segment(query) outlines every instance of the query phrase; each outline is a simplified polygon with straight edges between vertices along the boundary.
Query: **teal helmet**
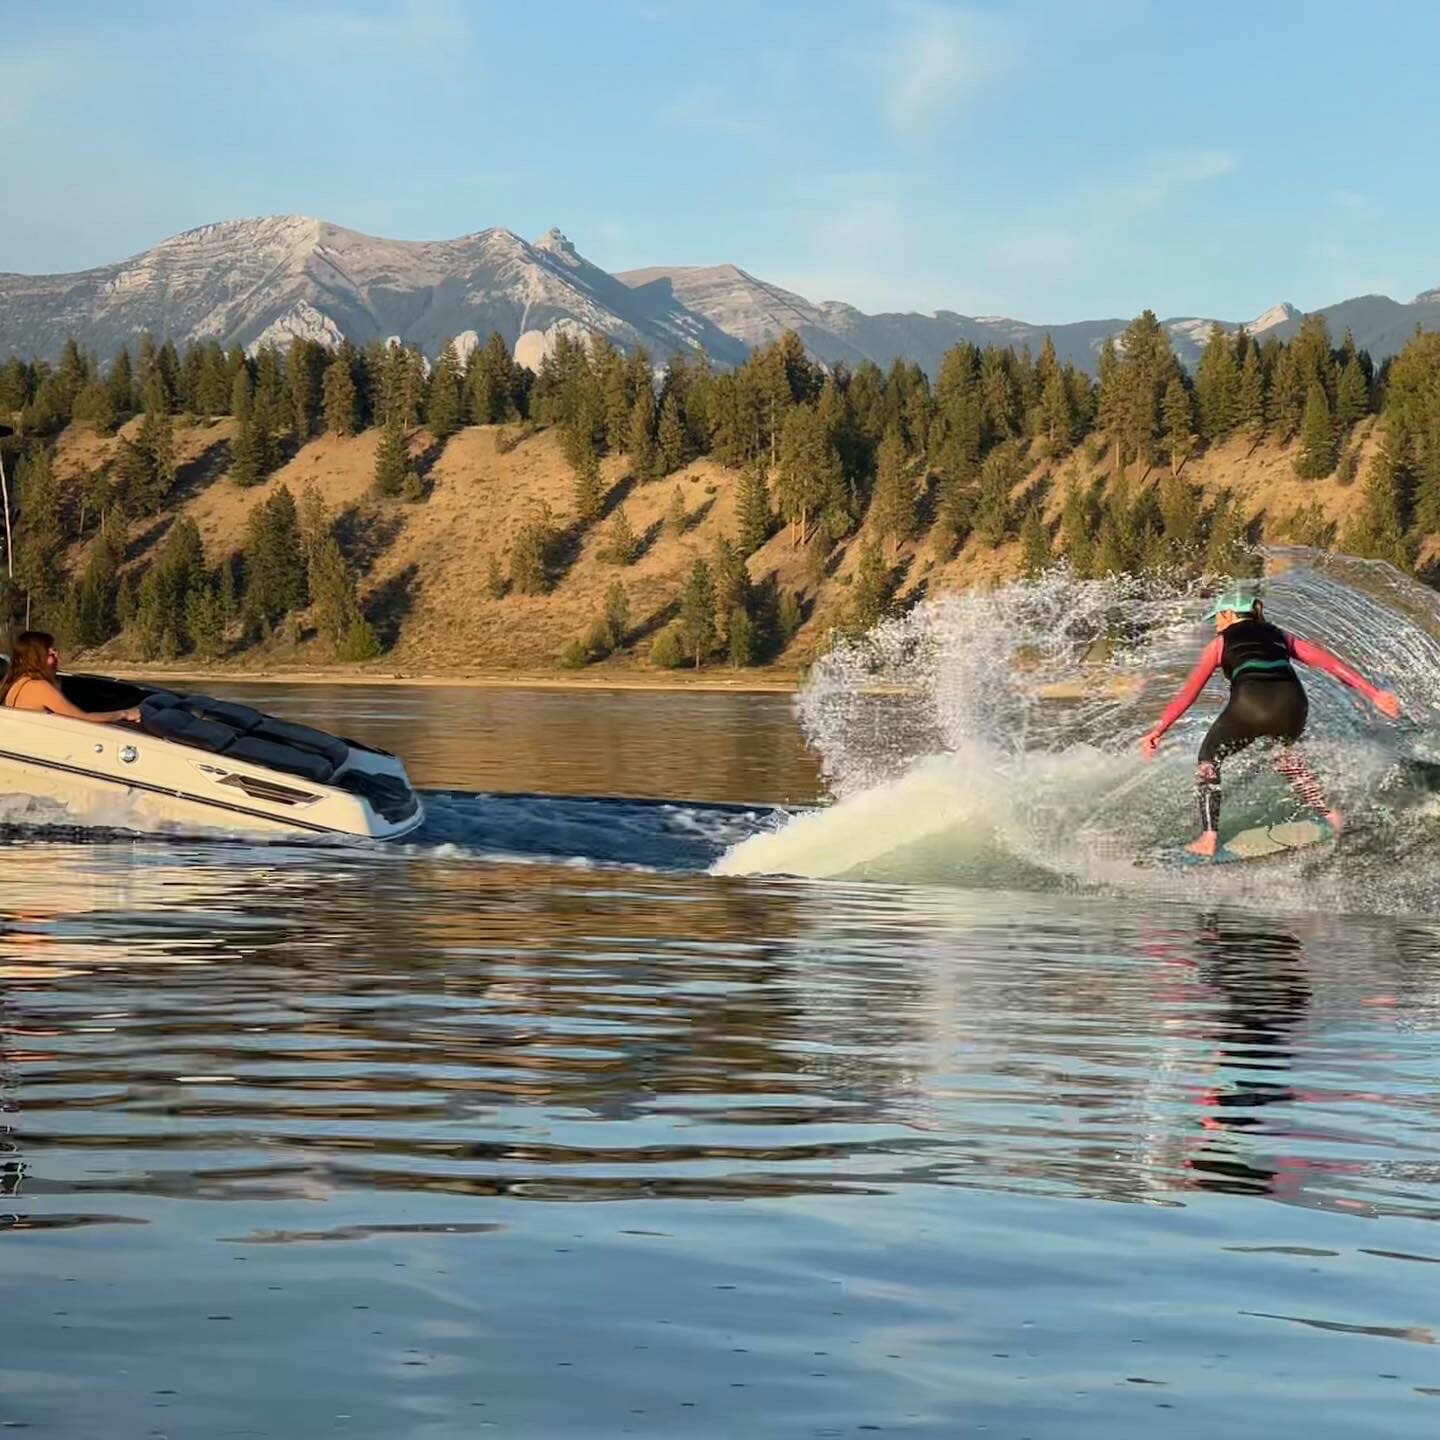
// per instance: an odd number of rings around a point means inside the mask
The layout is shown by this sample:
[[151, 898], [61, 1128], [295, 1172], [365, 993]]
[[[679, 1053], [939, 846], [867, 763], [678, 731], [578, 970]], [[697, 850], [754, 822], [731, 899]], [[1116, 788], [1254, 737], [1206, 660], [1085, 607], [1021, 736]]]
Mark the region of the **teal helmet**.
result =
[[1221, 590], [1205, 618], [1212, 619], [1223, 613], [1230, 612], [1240, 615], [1252, 615], [1260, 598], [1257, 592], [1238, 585], [1233, 585]]

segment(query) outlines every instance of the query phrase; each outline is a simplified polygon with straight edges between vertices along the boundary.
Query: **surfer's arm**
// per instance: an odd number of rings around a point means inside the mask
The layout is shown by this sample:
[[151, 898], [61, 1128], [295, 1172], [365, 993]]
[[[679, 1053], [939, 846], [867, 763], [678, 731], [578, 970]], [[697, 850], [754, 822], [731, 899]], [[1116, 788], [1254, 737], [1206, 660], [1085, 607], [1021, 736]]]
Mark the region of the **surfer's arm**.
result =
[[1146, 739], [1148, 748], [1152, 750], [1159, 740], [1194, 703], [1220, 663], [1223, 651], [1222, 640], [1218, 637], [1207, 645], [1181, 690], [1170, 703]]
[[1305, 665], [1321, 670], [1362, 695], [1381, 712], [1393, 717], [1399, 713], [1399, 700], [1390, 692], [1379, 690], [1336, 656], [1316, 644], [1287, 634], [1288, 649], [1292, 657]]

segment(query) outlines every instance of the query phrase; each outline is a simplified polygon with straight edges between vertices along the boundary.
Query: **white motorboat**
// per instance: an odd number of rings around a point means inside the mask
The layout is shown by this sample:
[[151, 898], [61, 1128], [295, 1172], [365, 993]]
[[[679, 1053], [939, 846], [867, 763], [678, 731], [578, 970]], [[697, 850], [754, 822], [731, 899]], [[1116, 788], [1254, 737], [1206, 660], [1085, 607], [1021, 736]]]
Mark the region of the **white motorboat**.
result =
[[33, 711], [0, 708], [0, 793], [57, 802], [74, 822], [171, 833], [224, 832], [279, 838], [392, 840], [411, 833], [424, 821], [423, 807], [400, 760], [387, 752], [231, 702], [91, 675], [58, 676], [59, 687], [72, 703], [90, 712], [139, 708], [140, 724], [100, 724]]

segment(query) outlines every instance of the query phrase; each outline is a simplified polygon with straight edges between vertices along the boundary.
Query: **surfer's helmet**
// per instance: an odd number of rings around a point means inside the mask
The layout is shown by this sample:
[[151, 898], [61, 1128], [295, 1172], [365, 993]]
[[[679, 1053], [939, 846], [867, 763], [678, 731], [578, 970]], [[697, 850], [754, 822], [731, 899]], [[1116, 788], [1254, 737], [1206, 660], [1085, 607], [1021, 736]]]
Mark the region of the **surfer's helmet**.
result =
[[1237, 615], [1249, 615], [1254, 613], [1259, 600], [1258, 594], [1239, 586], [1232, 586], [1220, 591], [1206, 617], [1211, 620], [1224, 613], [1233, 613]]

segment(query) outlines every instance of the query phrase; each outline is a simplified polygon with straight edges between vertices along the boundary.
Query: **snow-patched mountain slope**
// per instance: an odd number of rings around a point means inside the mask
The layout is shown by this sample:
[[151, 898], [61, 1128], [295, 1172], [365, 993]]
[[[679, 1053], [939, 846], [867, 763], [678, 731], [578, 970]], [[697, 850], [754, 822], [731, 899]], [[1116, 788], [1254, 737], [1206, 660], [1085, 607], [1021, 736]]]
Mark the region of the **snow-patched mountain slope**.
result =
[[[898, 357], [917, 362], [934, 375], [944, 352], [959, 342], [1027, 347], [1036, 354], [1049, 334], [1061, 359], [1093, 373], [1106, 337], [1119, 338], [1128, 322], [1120, 317], [1047, 326], [998, 316], [972, 317], [948, 311], [867, 314], [837, 301], [817, 303], [728, 265], [712, 267], [656, 267], [621, 273], [618, 278], [644, 293], [668, 295], [754, 347], [774, 339], [786, 329], [796, 330], [814, 356], [828, 363], [872, 360], [884, 367]], [[1359, 345], [1379, 360], [1398, 351], [1416, 328], [1440, 329], [1439, 289], [1405, 306], [1381, 296], [1361, 297], [1321, 310], [1337, 342], [1348, 325]], [[1215, 323], [1233, 335], [1242, 323], [1203, 317], [1176, 317], [1163, 321], [1178, 359], [1193, 370]], [[1284, 301], [1244, 324], [1251, 335], [1289, 340], [1298, 330], [1305, 313]]]
[[[301, 336], [333, 344], [344, 336], [360, 344], [396, 335], [433, 358], [447, 338], [501, 334], [522, 362], [535, 366], [561, 330], [579, 336], [601, 331], [626, 349], [643, 344], [660, 363], [681, 350], [699, 350], [721, 367], [741, 362], [750, 349], [794, 329], [817, 359], [829, 364], [911, 360], [935, 375], [944, 353], [959, 341], [1040, 349], [1048, 333], [1061, 357], [1093, 372], [1105, 338], [1122, 332], [1127, 320], [1116, 317], [1053, 326], [949, 311], [869, 314], [838, 301], [815, 302], [734, 266], [650, 268], [613, 275], [585, 259], [558, 229], [530, 244], [506, 228], [493, 228], [441, 242], [391, 241], [300, 215], [215, 223], [178, 235], [128, 260], [76, 274], [45, 276], [0, 274], [0, 357], [10, 353], [56, 358], [69, 335], [104, 358], [145, 331], [180, 342], [210, 337], [249, 348]], [[1337, 341], [1346, 327], [1378, 361], [1400, 349], [1416, 327], [1440, 330], [1440, 289], [1404, 305], [1382, 296], [1356, 297], [1322, 311]], [[1188, 367], [1197, 362], [1214, 320], [1179, 316], [1165, 322], [1177, 354]], [[1247, 324], [1253, 334], [1288, 340], [1304, 317], [1294, 306], [1282, 303]]]
[[637, 294], [579, 255], [558, 230], [533, 245], [499, 227], [441, 242], [388, 241], [304, 216], [220, 222], [174, 237], [127, 261], [76, 274], [51, 276], [0, 275], [0, 351], [55, 355], [69, 335], [105, 357], [146, 330], [179, 342], [206, 337], [244, 346], [300, 335], [332, 343], [343, 335], [359, 343], [396, 335], [433, 356], [447, 338], [471, 329], [482, 337], [497, 329], [513, 347], [527, 337], [533, 353], [559, 328], [603, 332], [626, 348], [644, 344], [660, 358], [697, 345], [725, 364], [743, 359], [746, 348], [700, 316]]

